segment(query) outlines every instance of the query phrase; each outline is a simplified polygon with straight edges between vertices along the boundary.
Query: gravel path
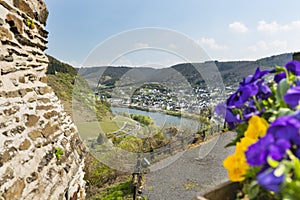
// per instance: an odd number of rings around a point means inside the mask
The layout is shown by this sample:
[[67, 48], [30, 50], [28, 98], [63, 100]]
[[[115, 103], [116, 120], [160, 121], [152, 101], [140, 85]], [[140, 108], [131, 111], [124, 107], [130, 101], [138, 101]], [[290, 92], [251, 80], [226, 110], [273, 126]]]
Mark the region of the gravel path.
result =
[[[148, 200], [189, 200], [196, 196], [197, 193], [206, 191], [215, 186], [228, 180], [226, 170], [222, 167], [222, 162], [228, 155], [233, 153], [235, 147], [225, 148], [223, 147], [230, 142], [236, 134], [232, 132], [228, 132], [223, 134], [218, 138], [211, 140], [205, 144], [187, 151], [182, 155], [172, 164], [159, 170], [154, 171], [147, 174], [146, 179], [145, 190], [142, 194], [146, 195]], [[202, 152], [208, 152], [209, 146], [213, 146], [213, 147], [206, 157]]]

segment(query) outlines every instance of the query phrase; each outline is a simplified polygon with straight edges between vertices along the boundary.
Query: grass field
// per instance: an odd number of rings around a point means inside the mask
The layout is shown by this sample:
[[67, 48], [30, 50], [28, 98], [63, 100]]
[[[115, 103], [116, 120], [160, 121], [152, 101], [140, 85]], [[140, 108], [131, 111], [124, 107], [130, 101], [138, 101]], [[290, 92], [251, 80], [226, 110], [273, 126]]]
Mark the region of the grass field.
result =
[[90, 138], [97, 138], [100, 132], [102, 131], [100, 127], [99, 122], [95, 121], [96, 122], [84, 122], [76, 124], [82, 140], [86, 140]]
[[112, 120], [115, 121], [120, 128], [124, 125], [125, 122], [129, 123], [134, 125], [135, 123], [135, 121], [129, 118], [121, 116], [117, 116]]
[[84, 122], [78, 123], [76, 124], [80, 133], [80, 136], [82, 140], [85, 140], [90, 138], [94, 138], [98, 137], [99, 133], [103, 132], [103, 133], [107, 134], [115, 132], [122, 128], [125, 122], [133, 124], [133, 120], [123, 117], [116, 116], [113, 120], [106, 118], [99, 122], [98, 121], [90, 122]]
[[119, 130], [121, 127], [120, 128], [118, 124], [117, 126], [117, 123], [113, 120], [108, 119], [104, 119], [99, 123], [102, 130], [105, 134], [111, 133]]

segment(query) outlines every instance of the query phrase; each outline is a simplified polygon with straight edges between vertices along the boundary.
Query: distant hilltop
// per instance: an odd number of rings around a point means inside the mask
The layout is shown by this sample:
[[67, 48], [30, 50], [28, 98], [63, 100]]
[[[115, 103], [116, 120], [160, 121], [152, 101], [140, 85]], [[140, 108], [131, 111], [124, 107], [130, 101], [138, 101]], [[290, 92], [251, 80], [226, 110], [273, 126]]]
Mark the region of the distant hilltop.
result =
[[205, 83], [199, 71], [203, 68], [208, 67], [212, 65], [216, 66], [221, 74], [225, 85], [230, 85], [233, 83], [237, 83], [241, 78], [253, 73], [258, 66], [262, 69], [271, 69], [277, 66], [282, 66], [288, 61], [292, 59], [293, 53], [286, 53], [284, 54], [276, 55], [269, 57], [259, 59], [255, 61], [227, 61], [223, 62], [215, 61], [209, 61], [202, 63], [185, 63], [179, 64], [166, 68], [158, 69], [150, 68], [122, 66], [118, 67], [112, 66], [106, 66], [83, 68], [80, 69], [80, 74], [87, 80], [91, 87], [95, 89], [100, 85], [106, 85], [104, 86], [114, 87], [116, 82], [127, 73], [130, 71], [136, 79], [140, 79], [149, 80], [149, 82], [172, 82], [174, 70], [182, 74], [192, 87], [202, 86], [200, 85]]

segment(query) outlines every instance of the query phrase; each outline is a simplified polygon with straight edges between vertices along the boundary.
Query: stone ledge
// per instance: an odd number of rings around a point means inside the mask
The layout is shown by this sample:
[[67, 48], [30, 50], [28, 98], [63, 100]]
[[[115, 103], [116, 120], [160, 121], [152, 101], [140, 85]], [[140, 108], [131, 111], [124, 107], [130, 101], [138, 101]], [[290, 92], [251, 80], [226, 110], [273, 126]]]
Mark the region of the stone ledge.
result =
[[236, 198], [236, 194], [239, 189], [241, 189], [241, 185], [240, 184], [236, 182], [227, 181], [223, 183], [216, 186], [217, 187], [212, 188], [208, 191], [204, 193], [202, 193], [196, 196], [193, 200], [235, 200]]

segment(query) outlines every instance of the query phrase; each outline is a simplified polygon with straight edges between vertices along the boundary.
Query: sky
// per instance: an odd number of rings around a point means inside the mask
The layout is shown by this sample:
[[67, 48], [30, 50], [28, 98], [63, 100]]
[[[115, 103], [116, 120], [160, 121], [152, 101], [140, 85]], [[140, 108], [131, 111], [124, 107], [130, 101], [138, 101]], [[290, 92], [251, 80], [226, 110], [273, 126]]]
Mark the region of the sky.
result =
[[[275, 0], [229, 0], [225, 1], [209, 0], [190, 0], [186, 1], [178, 0], [96, 0], [45, 0], [49, 11], [49, 15], [46, 28], [49, 32], [47, 53], [63, 61], [75, 66], [112, 65], [156, 66], [160, 67], [186, 61], [197, 61], [197, 56], [187, 56], [187, 54], [205, 54], [205, 56], [199, 56], [199, 61], [212, 60], [226, 61], [233, 60], [254, 60], [273, 55], [300, 51], [300, 0], [287, 0], [283, 1]], [[195, 43], [201, 48], [193, 48]], [[189, 52], [184, 50], [189, 48]]]

